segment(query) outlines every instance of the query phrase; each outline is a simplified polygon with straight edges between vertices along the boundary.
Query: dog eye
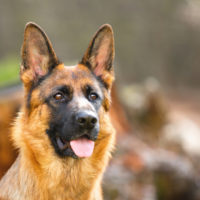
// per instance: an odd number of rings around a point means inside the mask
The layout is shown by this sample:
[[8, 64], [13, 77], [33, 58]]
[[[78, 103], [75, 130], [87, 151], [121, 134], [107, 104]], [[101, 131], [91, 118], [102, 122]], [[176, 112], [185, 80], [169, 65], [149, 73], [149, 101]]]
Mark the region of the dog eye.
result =
[[90, 99], [88, 100], [94, 101], [98, 98], [98, 94], [97, 94], [93, 92], [91, 93], [90, 93], [88, 97]]
[[53, 96], [55, 100], [59, 101], [64, 100], [64, 95], [61, 93], [57, 93]]

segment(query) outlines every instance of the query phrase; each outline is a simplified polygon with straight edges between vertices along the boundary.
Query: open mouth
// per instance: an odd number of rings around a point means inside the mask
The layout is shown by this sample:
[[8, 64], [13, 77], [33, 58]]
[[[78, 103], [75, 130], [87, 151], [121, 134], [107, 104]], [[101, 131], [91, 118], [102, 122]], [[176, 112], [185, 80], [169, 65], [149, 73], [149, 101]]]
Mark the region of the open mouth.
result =
[[60, 137], [57, 137], [56, 140], [58, 147], [62, 152], [71, 152], [71, 154], [75, 154], [72, 157], [84, 158], [89, 157], [92, 155], [94, 148], [94, 141], [90, 140], [86, 135], [82, 136], [81, 137], [74, 140], [68, 141], [66, 141]]

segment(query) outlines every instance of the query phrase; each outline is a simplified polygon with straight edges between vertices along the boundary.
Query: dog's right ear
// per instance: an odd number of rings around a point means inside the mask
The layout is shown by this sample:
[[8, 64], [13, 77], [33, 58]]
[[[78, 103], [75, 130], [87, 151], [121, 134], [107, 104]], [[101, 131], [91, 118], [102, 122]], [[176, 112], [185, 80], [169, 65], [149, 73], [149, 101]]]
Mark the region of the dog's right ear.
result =
[[59, 64], [59, 62], [57, 58], [50, 42], [48, 38], [44, 32], [39, 26], [34, 23], [31, 22], [26, 25], [24, 33], [24, 40], [23, 42], [21, 54], [22, 58], [22, 62], [20, 72], [20, 76], [25, 86], [25, 88], [29, 89], [35, 85], [36, 85], [39, 80], [51, 72], [53, 68]]

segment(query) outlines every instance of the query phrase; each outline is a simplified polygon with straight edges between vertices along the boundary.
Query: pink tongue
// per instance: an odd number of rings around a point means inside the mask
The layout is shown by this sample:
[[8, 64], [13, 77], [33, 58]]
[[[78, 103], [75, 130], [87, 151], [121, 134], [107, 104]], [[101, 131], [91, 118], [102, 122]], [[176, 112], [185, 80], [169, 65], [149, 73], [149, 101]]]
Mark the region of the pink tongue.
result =
[[70, 141], [70, 145], [72, 149], [77, 156], [82, 158], [85, 157], [90, 157], [92, 155], [94, 147], [94, 141], [88, 140], [90, 139], [82, 138], [78, 138], [80, 139]]

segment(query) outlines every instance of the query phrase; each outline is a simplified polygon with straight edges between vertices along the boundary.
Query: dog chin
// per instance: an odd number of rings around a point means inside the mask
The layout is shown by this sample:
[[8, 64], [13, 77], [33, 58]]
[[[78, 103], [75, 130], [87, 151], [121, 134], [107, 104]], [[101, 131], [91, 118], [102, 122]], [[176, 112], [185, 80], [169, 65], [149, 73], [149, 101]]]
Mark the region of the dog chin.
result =
[[56, 150], [55, 148], [56, 152], [60, 155], [58, 156], [65, 157], [71, 157], [77, 159], [78, 159], [78, 155], [77, 157], [76, 155], [71, 148], [70, 143], [70, 142], [65, 141], [59, 137], [57, 137], [56, 140]]
[[75, 154], [71, 148], [67, 148], [67, 149], [62, 150], [64, 151], [59, 152], [60, 156], [64, 158], [69, 157], [71, 157], [75, 159], [79, 159], [79, 157]]

